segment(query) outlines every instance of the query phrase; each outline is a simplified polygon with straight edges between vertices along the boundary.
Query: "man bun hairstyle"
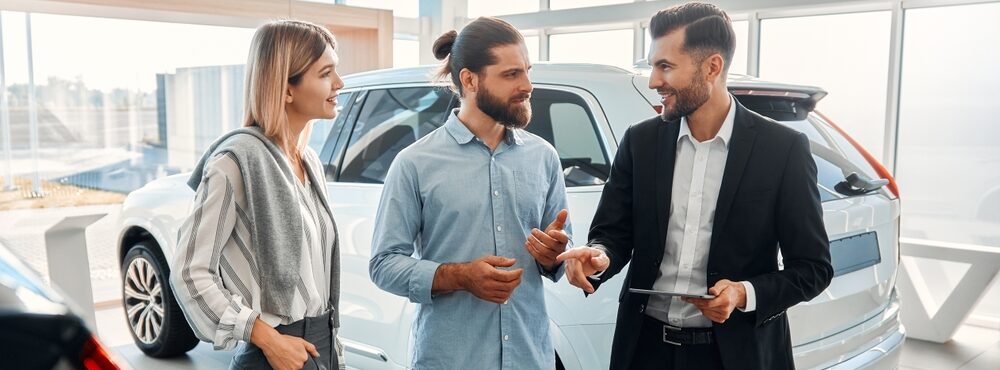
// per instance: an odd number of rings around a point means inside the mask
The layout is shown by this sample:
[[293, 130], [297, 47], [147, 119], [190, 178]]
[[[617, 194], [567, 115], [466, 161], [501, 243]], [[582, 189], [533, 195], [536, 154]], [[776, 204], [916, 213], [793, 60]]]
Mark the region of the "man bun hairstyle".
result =
[[434, 55], [437, 60], [445, 60], [450, 54], [455, 41], [458, 36], [458, 32], [454, 30], [450, 30], [441, 35], [434, 43], [432, 48]]
[[479, 17], [468, 24], [459, 32], [452, 30], [445, 32], [434, 43], [432, 48], [435, 58], [442, 61], [441, 66], [433, 76], [440, 80], [450, 80], [454, 90], [459, 96], [463, 95], [460, 74], [461, 70], [466, 69], [481, 75], [485, 67], [497, 63], [497, 58], [491, 50], [496, 47], [514, 44], [524, 44], [524, 39], [520, 32], [508, 22], [492, 17]]

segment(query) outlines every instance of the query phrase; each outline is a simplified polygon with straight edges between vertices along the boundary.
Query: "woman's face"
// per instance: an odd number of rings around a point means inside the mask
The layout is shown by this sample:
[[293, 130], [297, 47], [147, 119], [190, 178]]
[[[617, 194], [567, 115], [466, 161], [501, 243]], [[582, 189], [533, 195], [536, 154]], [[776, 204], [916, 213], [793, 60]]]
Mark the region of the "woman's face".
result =
[[336, 96], [339, 90], [344, 87], [344, 83], [336, 71], [336, 67], [339, 62], [339, 58], [331, 46], [327, 45], [326, 49], [319, 59], [312, 63], [303, 75], [297, 85], [289, 86], [288, 96], [286, 96], [286, 110], [290, 116], [294, 116], [305, 120], [320, 119], [333, 119], [336, 115]]

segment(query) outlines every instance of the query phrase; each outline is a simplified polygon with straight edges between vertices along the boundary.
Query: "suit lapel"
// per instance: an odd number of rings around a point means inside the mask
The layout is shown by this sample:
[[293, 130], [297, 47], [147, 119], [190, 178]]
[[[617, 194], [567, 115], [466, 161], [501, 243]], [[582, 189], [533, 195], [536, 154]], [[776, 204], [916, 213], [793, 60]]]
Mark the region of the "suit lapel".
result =
[[660, 254], [665, 246], [669, 209], [671, 203], [673, 174], [676, 155], [676, 146], [680, 120], [675, 120], [659, 125], [656, 147], [656, 180], [654, 190], [656, 194], [656, 208], [659, 236], [656, 245], [661, 246]]
[[718, 199], [716, 207], [716, 216], [713, 224], [712, 239], [710, 246], [710, 251], [717, 251], [716, 244], [719, 234], [725, 227], [733, 201], [753, 148], [756, 132], [751, 114], [747, 109], [734, 100], [736, 107], [733, 130]]

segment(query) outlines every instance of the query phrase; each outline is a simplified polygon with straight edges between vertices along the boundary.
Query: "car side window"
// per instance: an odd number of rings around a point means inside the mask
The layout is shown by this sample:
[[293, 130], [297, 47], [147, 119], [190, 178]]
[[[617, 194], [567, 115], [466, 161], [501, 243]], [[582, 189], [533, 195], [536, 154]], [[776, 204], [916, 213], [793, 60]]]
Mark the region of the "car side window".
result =
[[[333, 119], [321, 119], [313, 121], [308, 143], [307, 145], [317, 152], [317, 154], [323, 154], [324, 147], [328, 142], [332, 141], [331, 132], [338, 132], [343, 127], [345, 120], [346, 112], [342, 111], [350, 100], [352, 93], [342, 93], [337, 96], [337, 104], [335, 108], [337, 112], [337, 116]], [[332, 130], [336, 127], [336, 131]]]
[[412, 87], [375, 90], [369, 92], [352, 131], [343, 159], [339, 182], [383, 183], [390, 164], [402, 149], [444, 124], [448, 116], [453, 94], [446, 89], [435, 87]]
[[597, 123], [592, 112], [584, 99], [575, 93], [560, 90], [537, 88], [533, 91], [531, 100], [532, 110], [532, 118], [526, 130], [544, 139], [554, 146], [559, 155], [567, 187], [594, 185], [601, 185], [607, 180], [610, 168], [606, 153], [598, 134]]

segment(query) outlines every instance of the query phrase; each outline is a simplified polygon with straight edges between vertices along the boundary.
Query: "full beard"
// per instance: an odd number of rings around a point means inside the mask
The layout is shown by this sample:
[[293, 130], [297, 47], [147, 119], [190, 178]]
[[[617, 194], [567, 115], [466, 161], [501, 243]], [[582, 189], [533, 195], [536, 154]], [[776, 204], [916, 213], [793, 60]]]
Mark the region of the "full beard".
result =
[[661, 115], [662, 121], [672, 121], [691, 114], [709, 100], [710, 94], [707, 79], [699, 74], [693, 78], [692, 83], [687, 87], [679, 90], [675, 89], [668, 89], [658, 90], [661, 94], [664, 92], [669, 93], [674, 96], [675, 103], [673, 107], [666, 107], [665, 101]]
[[[531, 96], [528, 94], [521, 94], [512, 98], [506, 102], [494, 95], [484, 88], [476, 96], [476, 103], [479, 109], [488, 116], [505, 127], [510, 128], [522, 129], [527, 126], [531, 118], [531, 111], [530, 100], [526, 100]], [[514, 100], [524, 99], [524, 104], [514, 103]]]

